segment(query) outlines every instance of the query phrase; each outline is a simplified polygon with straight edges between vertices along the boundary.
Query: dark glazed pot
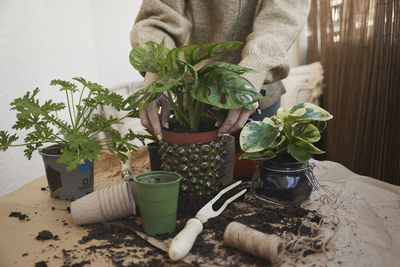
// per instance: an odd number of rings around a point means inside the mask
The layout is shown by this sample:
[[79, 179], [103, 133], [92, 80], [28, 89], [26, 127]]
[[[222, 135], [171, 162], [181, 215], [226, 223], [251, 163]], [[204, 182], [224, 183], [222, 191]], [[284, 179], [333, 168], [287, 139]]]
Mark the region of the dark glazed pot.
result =
[[162, 161], [160, 156], [159, 153], [160, 146], [161, 146], [159, 142], [154, 142], [147, 144], [149, 156], [151, 171], [160, 171], [161, 169]]
[[258, 173], [253, 178], [253, 189], [257, 197], [271, 203], [281, 205], [300, 205], [305, 200], [309, 198], [313, 188], [318, 189], [319, 187], [319, 183], [313, 173], [314, 164], [297, 162], [287, 162], [274, 160], [272, 161], [262, 161], [258, 163]]

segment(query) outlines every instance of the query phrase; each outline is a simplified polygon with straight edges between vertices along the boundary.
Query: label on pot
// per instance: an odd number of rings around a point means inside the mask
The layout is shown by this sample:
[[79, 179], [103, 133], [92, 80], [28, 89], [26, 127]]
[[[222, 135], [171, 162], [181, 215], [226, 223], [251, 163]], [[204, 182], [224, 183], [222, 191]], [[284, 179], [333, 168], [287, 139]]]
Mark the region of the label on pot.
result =
[[80, 165], [79, 168], [80, 172], [83, 173], [87, 173], [90, 169], [90, 162], [86, 161], [86, 162]]

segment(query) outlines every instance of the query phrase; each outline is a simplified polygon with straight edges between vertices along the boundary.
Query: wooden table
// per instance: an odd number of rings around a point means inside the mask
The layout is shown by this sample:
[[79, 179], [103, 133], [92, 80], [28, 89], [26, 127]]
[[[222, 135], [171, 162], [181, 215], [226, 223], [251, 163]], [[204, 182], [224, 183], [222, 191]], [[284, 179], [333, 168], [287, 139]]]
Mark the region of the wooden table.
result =
[[[213, 260], [202, 261], [201, 255], [191, 255], [183, 262], [173, 263], [168, 260], [167, 254], [155, 246], [167, 248], [169, 240], [150, 239], [149, 242], [138, 236], [141, 232], [137, 225], [137, 217], [126, 219], [132, 221], [132, 226], [118, 225], [119, 221], [103, 224], [102, 232], [95, 232], [96, 228], [89, 228], [74, 225], [68, 209], [70, 202], [50, 197], [45, 177], [41, 177], [0, 198], [0, 266], [33, 266], [38, 262], [45, 261], [48, 266], [113, 266], [151, 266], [158, 265], [197, 266], [222, 266], [227, 263], [222, 256]], [[317, 165], [314, 172], [322, 184], [327, 185], [338, 197], [338, 208], [334, 211], [320, 202], [325, 193], [321, 190], [313, 192], [310, 200], [302, 206], [311, 210], [317, 210], [323, 215], [335, 214], [340, 220], [330, 244], [330, 252], [334, 253], [334, 259], [329, 261], [322, 253], [312, 254], [295, 263], [293, 259], [287, 258], [282, 265], [287, 266], [312, 266], [376, 266], [400, 266], [400, 187], [392, 185], [367, 177], [360, 176], [353, 173], [338, 163], [326, 161], [314, 161]], [[106, 155], [95, 166], [95, 188], [97, 189], [121, 181], [119, 160], [113, 155]], [[147, 172], [149, 168], [146, 150], [133, 155], [133, 166], [135, 173]], [[38, 233], [46, 229], [58, 237], [48, 240], [36, 240]], [[103, 234], [115, 239], [120, 245], [110, 247], [110, 241], [92, 238], [94, 233], [98, 236]], [[26, 218], [8, 217], [12, 212], [20, 212]], [[213, 240], [218, 244], [222, 245], [222, 240]], [[328, 237], [332, 231], [325, 229]], [[212, 234], [208, 233], [210, 240], [214, 238]], [[264, 266], [268, 264], [264, 262], [259, 266]]]

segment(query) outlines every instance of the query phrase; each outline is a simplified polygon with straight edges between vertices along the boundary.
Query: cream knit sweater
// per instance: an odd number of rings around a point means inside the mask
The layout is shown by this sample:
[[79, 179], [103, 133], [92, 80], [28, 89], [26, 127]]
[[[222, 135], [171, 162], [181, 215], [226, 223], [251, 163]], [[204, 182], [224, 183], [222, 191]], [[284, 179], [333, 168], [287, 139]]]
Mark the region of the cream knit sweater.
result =
[[180, 47], [185, 44], [199, 44], [226, 41], [243, 41], [244, 45], [241, 50], [233, 51], [217, 59], [254, 69], [258, 72], [245, 74], [244, 77], [254, 86], [256, 90], [267, 89], [266, 96], [261, 103], [262, 109], [276, 102], [284, 91], [279, 85], [265, 86], [285, 78], [289, 71], [288, 61], [286, 55], [288, 50], [305, 24], [309, 10], [310, 0], [143, 0], [141, 7], [130, 35], [132, 48], [151, 40], [159, 43], [164, 37], [168, 48]]

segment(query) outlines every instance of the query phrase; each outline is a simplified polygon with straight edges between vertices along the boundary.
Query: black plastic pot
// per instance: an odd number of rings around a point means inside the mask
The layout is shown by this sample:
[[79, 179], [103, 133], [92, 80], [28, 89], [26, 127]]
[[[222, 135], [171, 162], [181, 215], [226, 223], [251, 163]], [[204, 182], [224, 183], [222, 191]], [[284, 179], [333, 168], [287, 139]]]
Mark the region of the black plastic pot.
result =
[[156, 142], [152, 142], [152, 143], [147, 144], [149, 155], [151, 170], [152, 171], [160, 171], [161, 169], [162, 161], [160, 155], [159, 156], [160, 143]]
[[94, 188], [93, 178], [94, 174], [94, 163], [87, 161], [72, 171], [68, 172], [65, 165], [57, 162], [59, 155], [52, 153], [52, 149], [45, 148], [38, 152], [43, 158], [47, 179], [49, 186], [51, 197], [68, 200], [73, 200], [93, 192]]
[[258, 162], [258, 173], [253, 178], [253, 189], [256, 196], [263, 200], [274, 204], [285, 205], [300, 205], [305, 200], [309, 198], [313, 188], [318, 189], [320, 185], [313, 173], [314, 164], [297, 162], [289, 162], [273, 160], [274, 161], [264, 161]]

